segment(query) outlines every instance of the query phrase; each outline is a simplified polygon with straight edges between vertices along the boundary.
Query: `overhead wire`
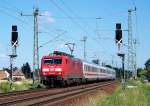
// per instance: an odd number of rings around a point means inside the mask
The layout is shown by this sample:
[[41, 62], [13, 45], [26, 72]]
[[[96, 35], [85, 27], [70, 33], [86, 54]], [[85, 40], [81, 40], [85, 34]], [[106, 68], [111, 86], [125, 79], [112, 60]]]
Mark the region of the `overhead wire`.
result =
[[[66, 18], [69, 18], [74, 25], [75, 23], [75, 25], [79, 27], [77, 28], [79, 28], [84, 32], [85, 32], [84, 28], [77, 22], [71, 18], [71, 16], [61, 7], [53, 0], [49, 0], [50, 4], [51, 3], [59, 10], [66, 16], [68, 17]], [[74, 37], [73, 40], [75, 39]], [[70, 37], [72, 37], [71, 35]]]
[[[65, 12], [65, 10], [62, 9], [62, 11], [64, 11], [64, 15], [65, 13], [67, 17], [66, 18], [70, 19], [72, 22], [82, 29], [83, 32], [88, 33], [86, 30], [87, 29], [85, 29], [80, 25], [81, 24], [76, 21], [73, 21], [76, 19], [74, 18], [79, 19], [84, 19], [84, 18], [77, 16], [79, 17], [72, 17], [69, 15], [67, 15], [69, 14]], [[31, 24], [25, 21], [24, 21], [17, 17], [11, 14], [4, 11], [1, 11], [5, 13], [4, 14], [12, 18], [25, 24], [28, 25], [30, 24], [31, 26]], [[15, 6], [14, 6], [8, 2], [9, 1], [3, 0], [5, 1], [9, 4], [8, 5], [12, 7], [13, 8], [15, 8], [15, 10], [18, 14], [21, 10], [20, 9]], [[58, 9], [59, 7], [61, 11], [61, 7], [58, 6], [57, 3], [53, 3], [57, 6]], [[11, 9], [8, 8], [4, 8], [10, 11], [11, 10], [13, 9], [9, 8]], [[94, 39], [94, 41], [96, 40], [98, 39]], [[55, 0], [51, 0], [53, 1]], [[88, 17], [87, 18], [88, 20]], [[89, 16], [89, 18], [90, 18], [90, 17]], [[44, 29], [44, 28], [43, 27], [43, 29]], [[89, 35], [90, 35], [90, 34], [89, 33]], [[98, 43], [99, 43], [99, 42], [98, 41]]]
[[[73, 19], [72, 19], [70, 15], [66, 12], [65, 11], [63, 8], [58, 5], [57, 4], [57, 3], [52, 0], [51, 1], [60, 11], [64, 13], [64, 15], [66, 15], [77, 27], [78, 25], [78, 29], [79, 27], [81, 31], [82, 30], [85, 34], [86, 32], [86, 36], [87, 34], [90, 35], [86, 30], [86, 29], [83, 28], [80, 23], [79, 23]], [[99, 41], [96, 40], [98, 39], [96, 39], [92, 37], [92, 38], [94, 41], [95, 42], [96, 41], [99, 45]], [[70, 9], [70, 12], [73, 13], [74, 13], [73, 10]], [[79, 16], [75, 14], [77, 18], [78, 16], [79, 18]], [[69, 8], [68, 5], [67, 7]], [[64, 4], [64, 3], [63, 2], [63, 4]], [[87, 25], [86, 24], [86, 26], [87, 26]]]
[[61, 7], [53, 0], [49, 0], [52, 4], [53, 2], [53, 6], [54, 4], [56, 8], [57, 7], [62, 13], [63, 11], [63, 14], [67, 16], [71, 21], [72, 22], [79, 28], [81, 28], [82, 31], [87, 33], [87, 32], [77, 21], [73, 20], [69, 14]]
[[[10, 12], [14, 14], [14, 12], [16, 12], [17, 16], [21, 16], [22, 10], [12, 4], [6, 0], [3, 0], [2, 4], [3, 3], [5, 2], [7, 5], [5, 6], [1, 4], [1, 8], [2, 8], [6, 11], [7, 9], [8, 12], [11, 11], [13, 12]], [[31, 24], [26, 21], [19, 19], [21, 18], [15, 17], [18, 19], [25, 22], [22, 23], [29, 24], [29, 25]], [[16, 15], [15, 15], [15, 16], [16, 16]]]
[[40, 46], [38, 47], [40, 48], [50, 43], [51, 42], [52, 42], [56, 39], [60, 37], [62, 34], [56, 36], [52, 39], [51, 39]]
[[[11, 18], [10, 18], [15, 20], [19, 22], [20, 22], [26, 25], [26, 26], [31, 27], [31, 24], [28, 22], [19, 18], [20, 17], [20, 14], [18, 14], [20, 9], [19, 9], [16, 7], [17, 9], [14, 10], [15, 7], [11, 5], [10, 3], [5, 2], [5, 0], [2, 2], [4, 4], [0, 4], [1, 6], [0, 6], [0, 10], [1, 12], [0, 13], [1, 13]], [[27, 28], [27, 27], [24, 28], [21, 23], [21, 26], [18, 26], [21, 27], [23, 29]], [[4, 2], [8, 4], [5, 6]], [[16, 12], [14, 13], [14, 12]], [[18, 10], [17, 10], [18, 9]], [[16, 14], [15, 13], [16, 13]]]
[[12, 7], [11, 10], [14, 10], [14, 8], [16, 12], [20, 13], [22, 10], [12, 4], [6, 0], [3, 0], [3, 2], [8, 3], [6, 4]]
[[7, 16], [9, 16], [9, 17], [21, 22], [25, 24], [30, 24], [26, 22], [15, 16], [9, 13], [4, 10], [0, 9], [1, 12], [0, 13], [2, 13]]
[[[80, 17], [67, 5], [66, 5], [64, 1], [61, 0], [61, 2], [63, 2], [63, 3], [68, 10], [72, 13], [75, 13], [73, 14], [77, 17]], [[103, 45], [102, 47], [103, 43], [102, 43], [101, 47], [107, 51], [109, 49], [106, 49]], [[87, 26], [90, 26], [86, 24], [88, 23], [85, 23], [80, 19], [81, 22]], [[94, 41], [94, 42], [98, 40], [92, 37], [91, 37]], [[101, 42], [98, 41], [97, 43], [99, 44]], [[95, 17], [95, 19], [96, 19], [96, 18]], [[90, 27], [90, 29], [91, 29], [91, 28]]]
[[[66, 9], [76, 17], [81, 17], [79, 15], [75, 13], [73, 9], [69, 6], [62, 0], [60, 1], [66, 8]], [[85, 18], [79, 18], [78, 21], [79, 19], [82, 24], [83, 22], [84, 28], [84, 32], [89, 35], [94, 41], [98, 39], [95, 39], [91, 36], [90, 36], [91, 34], [87, 31], [86, 31], [85, 27], [90, 26], [88, 23], [84, 23], [86, 22], [82, 20]], [[96, 17], [95, 18], [96, 20]], [[91, 29], [91, 28], [90, 27], [90, 29]]]
[[[4, 11], [5, 10], [12, 11], [14, 14], [14, 10], [15, 12], [20, 14], [22, 11], [22, 10], [15, 6], [11, 4], [10, 4], [11, 3], [6, 0], [4, 0], [5, 4], [6, 2], [8, 6], [9, 5], [9, 7], [3, 6], [0, 7], [1, 8], [5, 9], [1, 12], [8, 16], [14, 19], [23, 23], [27, 25], [30, 25], [30, 23], [22, 20], [19, 18], [11, 14]], [[44, 28], [43, 28], [44, 30], [46, 29]], [[56, 31], [55, 34], [57, 34]], [[53, 30], [53, 32], [54, 32], [54, 31]]]
[[[79, 16], [74, 12], [72, 8], [67, 5], [64, 1], [64, 0], [59, 1], [66, 7], [68, 11], [74, 15], [75, 17], [79, 17], [81, 16]], [[82, 19], [84, 18], [80, 19], [80, 18], [79, 19], [84, 25], [85, 26], [91, 26], [89, 25], [87, 24], [89, 23], [85, 23]], [[98, 39], [93, 38], [95, 37], [89, 36], [95, 41], [93, 42], [97, 41], [98, 45], [100, 42], [96, 40]], [[102, 46], [103, 44], [102, 42], [102, 45], [101, 45], [104, 50], [105, 48], [106, 47]], [[98, 17], [94, 18], [97, 19], [97, 18]], [[100, 16], [99, 19], [101, 19]], [[86, 33], [88, 33], [87, 30]], [[106, 51], [108, 50], [107, 48]], [[89, 35], [91, 35], [90, 33]], [[90, 27], [90, 29], [91, 29], [91, 28]], [[99, 36], [98, 35], [98, 37], [99, 37]]]

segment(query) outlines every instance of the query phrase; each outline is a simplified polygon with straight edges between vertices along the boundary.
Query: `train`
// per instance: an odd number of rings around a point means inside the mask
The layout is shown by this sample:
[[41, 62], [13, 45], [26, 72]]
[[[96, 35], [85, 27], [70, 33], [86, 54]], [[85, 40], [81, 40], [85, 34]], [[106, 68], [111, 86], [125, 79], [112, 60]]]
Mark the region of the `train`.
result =
[[41, 82], [45, 85], [49, 85], [54, 86], [58, 85], [65, 86], [73, 84], [78, 84], [90, 82], [94, 81], [109, 80], [115, 80], [116, 78], [116, 74], [115, 70], [114, 70], [110, 68], [98, 65], [91, 62], [87, 62], [87, 61], [76, 58], [75, 58], [71, 55], [64, 52], [57, 51], [53, 51], [55, 52], [48, 54], [50, 55], [43, 56], [41, 60], [41, 69], [40, 73], [41, 77]]

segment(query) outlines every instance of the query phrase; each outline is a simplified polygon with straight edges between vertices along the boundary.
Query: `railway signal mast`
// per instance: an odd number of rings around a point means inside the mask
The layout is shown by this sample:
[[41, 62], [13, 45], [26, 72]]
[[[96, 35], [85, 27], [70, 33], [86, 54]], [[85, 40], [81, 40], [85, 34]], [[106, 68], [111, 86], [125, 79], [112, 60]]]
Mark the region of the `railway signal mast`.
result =
[[[10, 72], [11, 70], [10, 75], [11, 84], [12, 86], [13, 76], [13, 64], [14, 58], [18, 57], [17, 56], [16, 51], [16, 49], [18, 45], [18, 37], [17, 26], [16, 25], [12, 25], [11, 39], [11, 42], [12, 54], [9, 55], [10, 59]], [[10, 87], [11, 89], [11, 86]]]
[[120, 52], [120, 46], [122, 42], [122, 34], [121, 23], [116, 23], [116, 27], [115, 34], [116, 35], [115, 38], [116, 44], [118, 45], [118, 49]]
[[122, 34], [121, 23], [116, 23], [115, 37], [116, 44], [118, 45], [118, 54], [117, 55], [122, 58], [122, 67], [123, 73], [122, 82], [123, 90], [125, 87], [125, 75], [124, 64], [125, 58], [125, 54], [120, 51], [120, 47], [122, 42]]

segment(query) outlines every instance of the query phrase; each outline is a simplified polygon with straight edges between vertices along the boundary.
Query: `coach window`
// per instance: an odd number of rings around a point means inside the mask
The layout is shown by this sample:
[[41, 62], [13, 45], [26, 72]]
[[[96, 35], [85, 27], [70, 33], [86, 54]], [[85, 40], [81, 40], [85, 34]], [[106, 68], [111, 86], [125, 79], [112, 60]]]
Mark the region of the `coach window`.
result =
[[104, 72], [106, 71], [102, 70], [103, 73], [106, 73]]
[[90, 71], [90, 67], [88, 65], [88, 71]]
[[94, 68], [94, 72], [96, 72], [96, 70], [98, 69]]
[[98, 68], [96, 68], [96, 72], [98, 72]]
[[88, 73], [88, 66], [86, 66], [86, 70]]
[[86, 71], [86, 66], [84, 64], [84, 71]]
[[86, 71], [86, 66], [84, 64], [84, 71]]
[[109, 74], [109, 71], [107, 69], [106, 72], [107, 73]]
[[88, 66], [86, 64], [86, 70], [88, 73]]
[[96, 68], [96, 72], [98, 72], [98, 68]]

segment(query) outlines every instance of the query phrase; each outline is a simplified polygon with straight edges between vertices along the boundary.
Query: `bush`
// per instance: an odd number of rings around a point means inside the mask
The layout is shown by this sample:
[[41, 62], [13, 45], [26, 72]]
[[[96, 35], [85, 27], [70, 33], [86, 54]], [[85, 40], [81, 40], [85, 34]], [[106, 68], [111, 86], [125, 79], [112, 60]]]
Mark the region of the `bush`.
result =
[[31, 89], [40, 88], [46, 88], [44, 87], [46, 86], [41, 83], [37, 81], [36, 83], [35, 81], [34, 85], [33, 83]]
[[10, 92], [11, 90], [10, 83], [8, 82], [2, 82], [0, 85], [0, 90], [1, 88], [2, 92], [7, 93], [5, 92]]

